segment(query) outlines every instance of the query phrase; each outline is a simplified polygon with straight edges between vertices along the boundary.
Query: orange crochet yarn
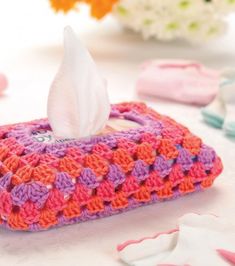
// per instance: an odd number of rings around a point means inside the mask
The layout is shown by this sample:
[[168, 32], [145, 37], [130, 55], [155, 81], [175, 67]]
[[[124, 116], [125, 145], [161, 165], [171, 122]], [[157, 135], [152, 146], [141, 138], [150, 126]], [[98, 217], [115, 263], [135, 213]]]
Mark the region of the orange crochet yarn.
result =
[[186, 194], [206, 189], [212, 185], [215, 179], [221, 172], [223, 167], [220, 159], [212, 148], [204, 144], [201, 139], [194, 135], [186, 128], [168, 117], [159, 114], [141, 103], [120, 103], [112, 106], [110, 116], [138, 122], [140, 127], [127, 130], [112, 132], [102, 136], [98, 135], [83, 139], [49, 143], [38, 141], [34, 137], [36, 132], [50, 131], [50, 125], [45, 119], [0, 127], [0, 225], [9, 229], [16, 230], [38, 231], [50, 228], [108, 216], [126, 211], [148, 204], [177, 198]]

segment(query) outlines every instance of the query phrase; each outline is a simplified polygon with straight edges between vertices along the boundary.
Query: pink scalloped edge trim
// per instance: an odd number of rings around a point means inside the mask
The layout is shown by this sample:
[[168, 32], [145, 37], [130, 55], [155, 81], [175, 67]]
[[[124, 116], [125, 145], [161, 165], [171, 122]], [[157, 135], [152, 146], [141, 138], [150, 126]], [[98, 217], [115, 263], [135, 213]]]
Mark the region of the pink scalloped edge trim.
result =
[[117, 250], [120, 252], [121, 251], [128, 246], [134, 244], [138, 244], [146, 240], [153, 239], [155, 239], [161, 235], [166, 234], [171, 234], [180, 230], [177, 228], [176, 229], [172, 229], [167, 231], [165, 231], [158, 233], [155, 235], [151, 237], [144, 237], [138, 240], [129, 240], [123, 243], [124, 244], [120, 244], [117, 246]]

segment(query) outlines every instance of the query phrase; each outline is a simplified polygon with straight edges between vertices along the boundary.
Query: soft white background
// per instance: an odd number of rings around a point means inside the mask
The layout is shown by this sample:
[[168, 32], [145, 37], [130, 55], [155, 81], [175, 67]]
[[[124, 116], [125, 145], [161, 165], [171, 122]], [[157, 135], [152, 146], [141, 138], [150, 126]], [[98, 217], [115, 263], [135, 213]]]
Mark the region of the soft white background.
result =
[[[134, 86], [139, 70], [139, 66], [142, 61], [152, 58], [176, 58], [197, 59], [209, 66], [219, 68], [230, 66], [235, 66], [235, 16], [229, 17], [230, 30], [225, 37], [205, 45], [195, 46], [182, 42], [165, 43], [153, 41], [143, 42], [139, 36], [122, 30], [112, 18], [107, 18], [100, 23], [90, 20], [84, 11], [81, 15], [74, 13], [66, 17], [62, 15], [55, 16], [49, 8], [47, 0], [0, 0], [0, 71], [4, 72], [9, 76], [10, 85], [4, 97], [0, 97], [0, 125], [10, 123], [38, 118], [46, 116], [46, 105], [48, 89], [58, 67], [62, 54], [62, 32], [65, 25], [70, 24], [79, 34], [82, 41], [88, 46], [103, 74], [108, 79], [110, 99], [114, 102], [138, 99], [134, 92]], [[203, 193], [195, 194], [178, 200], [141, 208], [121, 215], [40, 233], [27, 233], [9, 232], [4, 229], [0, 229], [0, 265], [15, 266], [74, 266], [81, 265], [87, 266], [98, 265], [103, 266], [122, 265], [118, 258], [116, 250], [116, 245], [126, 240], [139, 238], [160, 231], [175, 227], [177, 218], [187, 212], [212, 213], [235, 220], [235, 142], [226, 138], [221, 130], [212, 129], [202, 122], [199, 108], [148, 99], [149, 104], [160, 112], [170, 115], [187, 126], [196, 134], [200, 135], [206, 142], [214, 147], [221, 156], [224, 163], [225, 170], [215, 184], [213, 188]]]

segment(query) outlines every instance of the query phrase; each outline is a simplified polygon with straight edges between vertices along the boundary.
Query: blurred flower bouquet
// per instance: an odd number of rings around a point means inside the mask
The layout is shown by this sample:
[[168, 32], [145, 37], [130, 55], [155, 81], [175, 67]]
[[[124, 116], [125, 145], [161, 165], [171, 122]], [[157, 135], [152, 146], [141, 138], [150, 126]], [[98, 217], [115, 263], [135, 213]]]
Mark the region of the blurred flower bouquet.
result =
[[230, 13], [235, 11], [235, 0], [50, 0], [53, 8], [57, 11], [63, 10], [65, 13], [75, 8], [81, 3], [85, 3], [91, 6], [91, 15], [96, 18], [100, 19], [109, 13], [112, 13], [124, 26], [142, 34], [145, 39], [152, 37], [162, 40], [169, 40], [177, 38], [184, 38], [193, 41], [200, 42], [220, 35], [226, 30], [226, 25], [224, 18]]

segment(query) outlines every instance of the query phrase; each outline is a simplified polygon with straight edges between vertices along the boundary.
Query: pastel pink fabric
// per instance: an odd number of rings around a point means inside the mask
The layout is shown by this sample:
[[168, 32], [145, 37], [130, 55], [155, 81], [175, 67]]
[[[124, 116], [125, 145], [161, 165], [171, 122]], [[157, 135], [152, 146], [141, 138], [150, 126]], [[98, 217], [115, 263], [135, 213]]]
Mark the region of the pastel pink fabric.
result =
[[0, 96], [2, 94], [3, 90], [5, 90], [8, 84], [8, 82], [6, 76], [0, 73]]
[[183, 60], [159, 60], [157, 61], [150, 61], [143, 64], [141, 73], [137, 81], [136, 88], [137, 92], [141, 94], [158, 97], [181, 102], [191, 104], [202, 105], [206, 105], [212, 101], [217, 93], [219, 86], [221, 74], [219, 71], [208, 68], [199, 63]]

